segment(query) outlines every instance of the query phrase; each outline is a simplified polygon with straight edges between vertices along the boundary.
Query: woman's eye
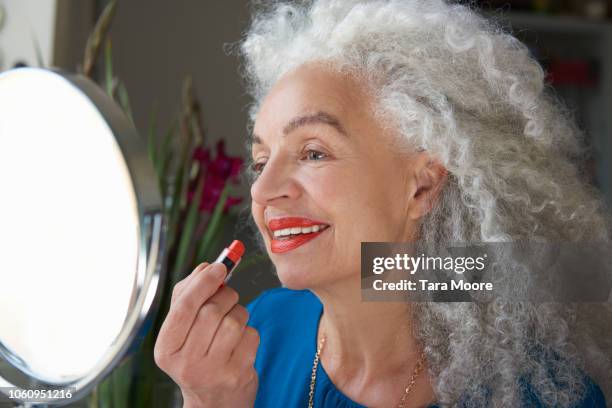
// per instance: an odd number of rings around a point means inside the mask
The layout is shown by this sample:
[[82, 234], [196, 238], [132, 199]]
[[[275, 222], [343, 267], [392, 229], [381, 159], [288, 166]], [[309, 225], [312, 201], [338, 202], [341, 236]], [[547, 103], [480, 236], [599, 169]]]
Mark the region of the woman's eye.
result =
[[309, 150], [306, 152], [306, 156], [307, 160], [320, 160], [326, 157], [327, 155], [324, 153], [317, 151], [313, 150]]
[[255, 173], [259, 175], [263, 170], [263, 168], [265, 164], [264, 162], [256, 162], [251, 164], [251, 170]]

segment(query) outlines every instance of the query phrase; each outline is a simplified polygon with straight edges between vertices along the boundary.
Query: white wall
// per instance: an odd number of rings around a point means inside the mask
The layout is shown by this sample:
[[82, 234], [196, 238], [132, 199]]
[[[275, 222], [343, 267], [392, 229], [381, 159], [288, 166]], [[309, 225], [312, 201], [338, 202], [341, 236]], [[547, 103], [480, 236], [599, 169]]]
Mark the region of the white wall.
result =
[[115, 72], [126, 83], [137, 126], [143, 132], [148, 128], [151, 112], [157, 107], [159, 123], [162, 129], [169, 125], [181, 102], [181, 87], [184, 78], [189, 74], [193, 77], [195, 88], [201, 101], [206, 130], [211, 140], [225, 138], [228, 152], [233, 155], [244, 155], [243, 146], [247, 132], [246, 128], [247, 118], [245, 106], [249, 100], [239, 79], [237, 58], [228, 56], [223, 52], [223, 43], [237, 41], [249, 22], [248, 0], [131, 0], [119, 1], [116, 16], [111, 26], [110, 33], [112, 38]]
[[31, 66], [38, 66], [38, 62], [35, 43], [38, 42], [43, 60], [45, 65], [50, 65], [53, 58], [53, 50], [55, 26], [57, 0], [0, 0], [0, 5], [4, 12], [4, 23], [0, 30], [0, 70], [10, 69], [16, 62], [23, 62]]

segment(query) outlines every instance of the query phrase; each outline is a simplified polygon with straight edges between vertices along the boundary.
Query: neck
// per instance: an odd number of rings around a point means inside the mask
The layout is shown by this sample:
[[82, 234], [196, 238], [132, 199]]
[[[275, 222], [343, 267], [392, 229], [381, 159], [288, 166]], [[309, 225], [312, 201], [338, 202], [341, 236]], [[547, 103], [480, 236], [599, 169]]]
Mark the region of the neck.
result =
[[413, 326], [410, 304], [405, 302], [362, 302], [359, 278], [351, 282], [344, 281], [331, 285], [312, 289], [323, 304], [323, 314], [321, 318], [317, 339], [317, 345], [325, 337], [324, 350], [321, 354], [321, 364], [337, 386], [350, 382], [356, 387], [372, 385], [386, 378], [400, 376], [405, 379], [407, 368], [411, 371], [420, 353], [420, 349], [412, 333]]

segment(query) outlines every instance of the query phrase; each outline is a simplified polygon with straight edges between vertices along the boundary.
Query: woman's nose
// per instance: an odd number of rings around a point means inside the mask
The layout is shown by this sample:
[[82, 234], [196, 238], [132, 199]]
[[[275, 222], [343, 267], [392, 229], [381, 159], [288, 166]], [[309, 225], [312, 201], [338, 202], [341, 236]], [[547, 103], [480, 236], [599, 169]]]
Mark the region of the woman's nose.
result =
[[262, 205], [266, 205], [275, 200], [282, 198], [291, 199], [295, 199], [299, 197], [301, 193], [301, 189], [299, 184], [296, 179], [292, 166], [280, 159], [268, 159], [263, 169], [251, 187], [251, 194], [254, 201]]

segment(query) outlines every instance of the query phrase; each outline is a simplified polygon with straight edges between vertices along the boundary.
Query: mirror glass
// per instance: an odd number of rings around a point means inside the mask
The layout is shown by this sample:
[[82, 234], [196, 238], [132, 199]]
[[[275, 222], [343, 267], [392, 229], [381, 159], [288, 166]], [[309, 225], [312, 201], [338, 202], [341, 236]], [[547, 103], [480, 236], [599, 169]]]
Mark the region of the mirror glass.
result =
[[[151, 253], [143, 234], [143, 187], [136, 185], [139, 177], [153, 174], [147, 163], [139, 158], [147, 156], [133, 146], [135, 129], [126, 126], [126, 119], [111, 98], [81, 77], [71, 81], [69, 76], [46, 70], [25, 68], [9, 71], [0, 75], [0, 302], [0, 353], [3, 358], [33, 378], [55, 384], [70, 383], [110, 368], [106, 366], [135, 334], [151, 301], [151, 292], [157, 289], [156, 269], [142, 267], [157, 258], [157, 253]], [[148, 192], [147, 199], [155, 204], [146, 211], [154, 210], [159, 200], [157, 191]], [[126, 157], [128, 147], [133, 150], [131, 160]], [[120, 121], [113, 123], [113, 115]]]

